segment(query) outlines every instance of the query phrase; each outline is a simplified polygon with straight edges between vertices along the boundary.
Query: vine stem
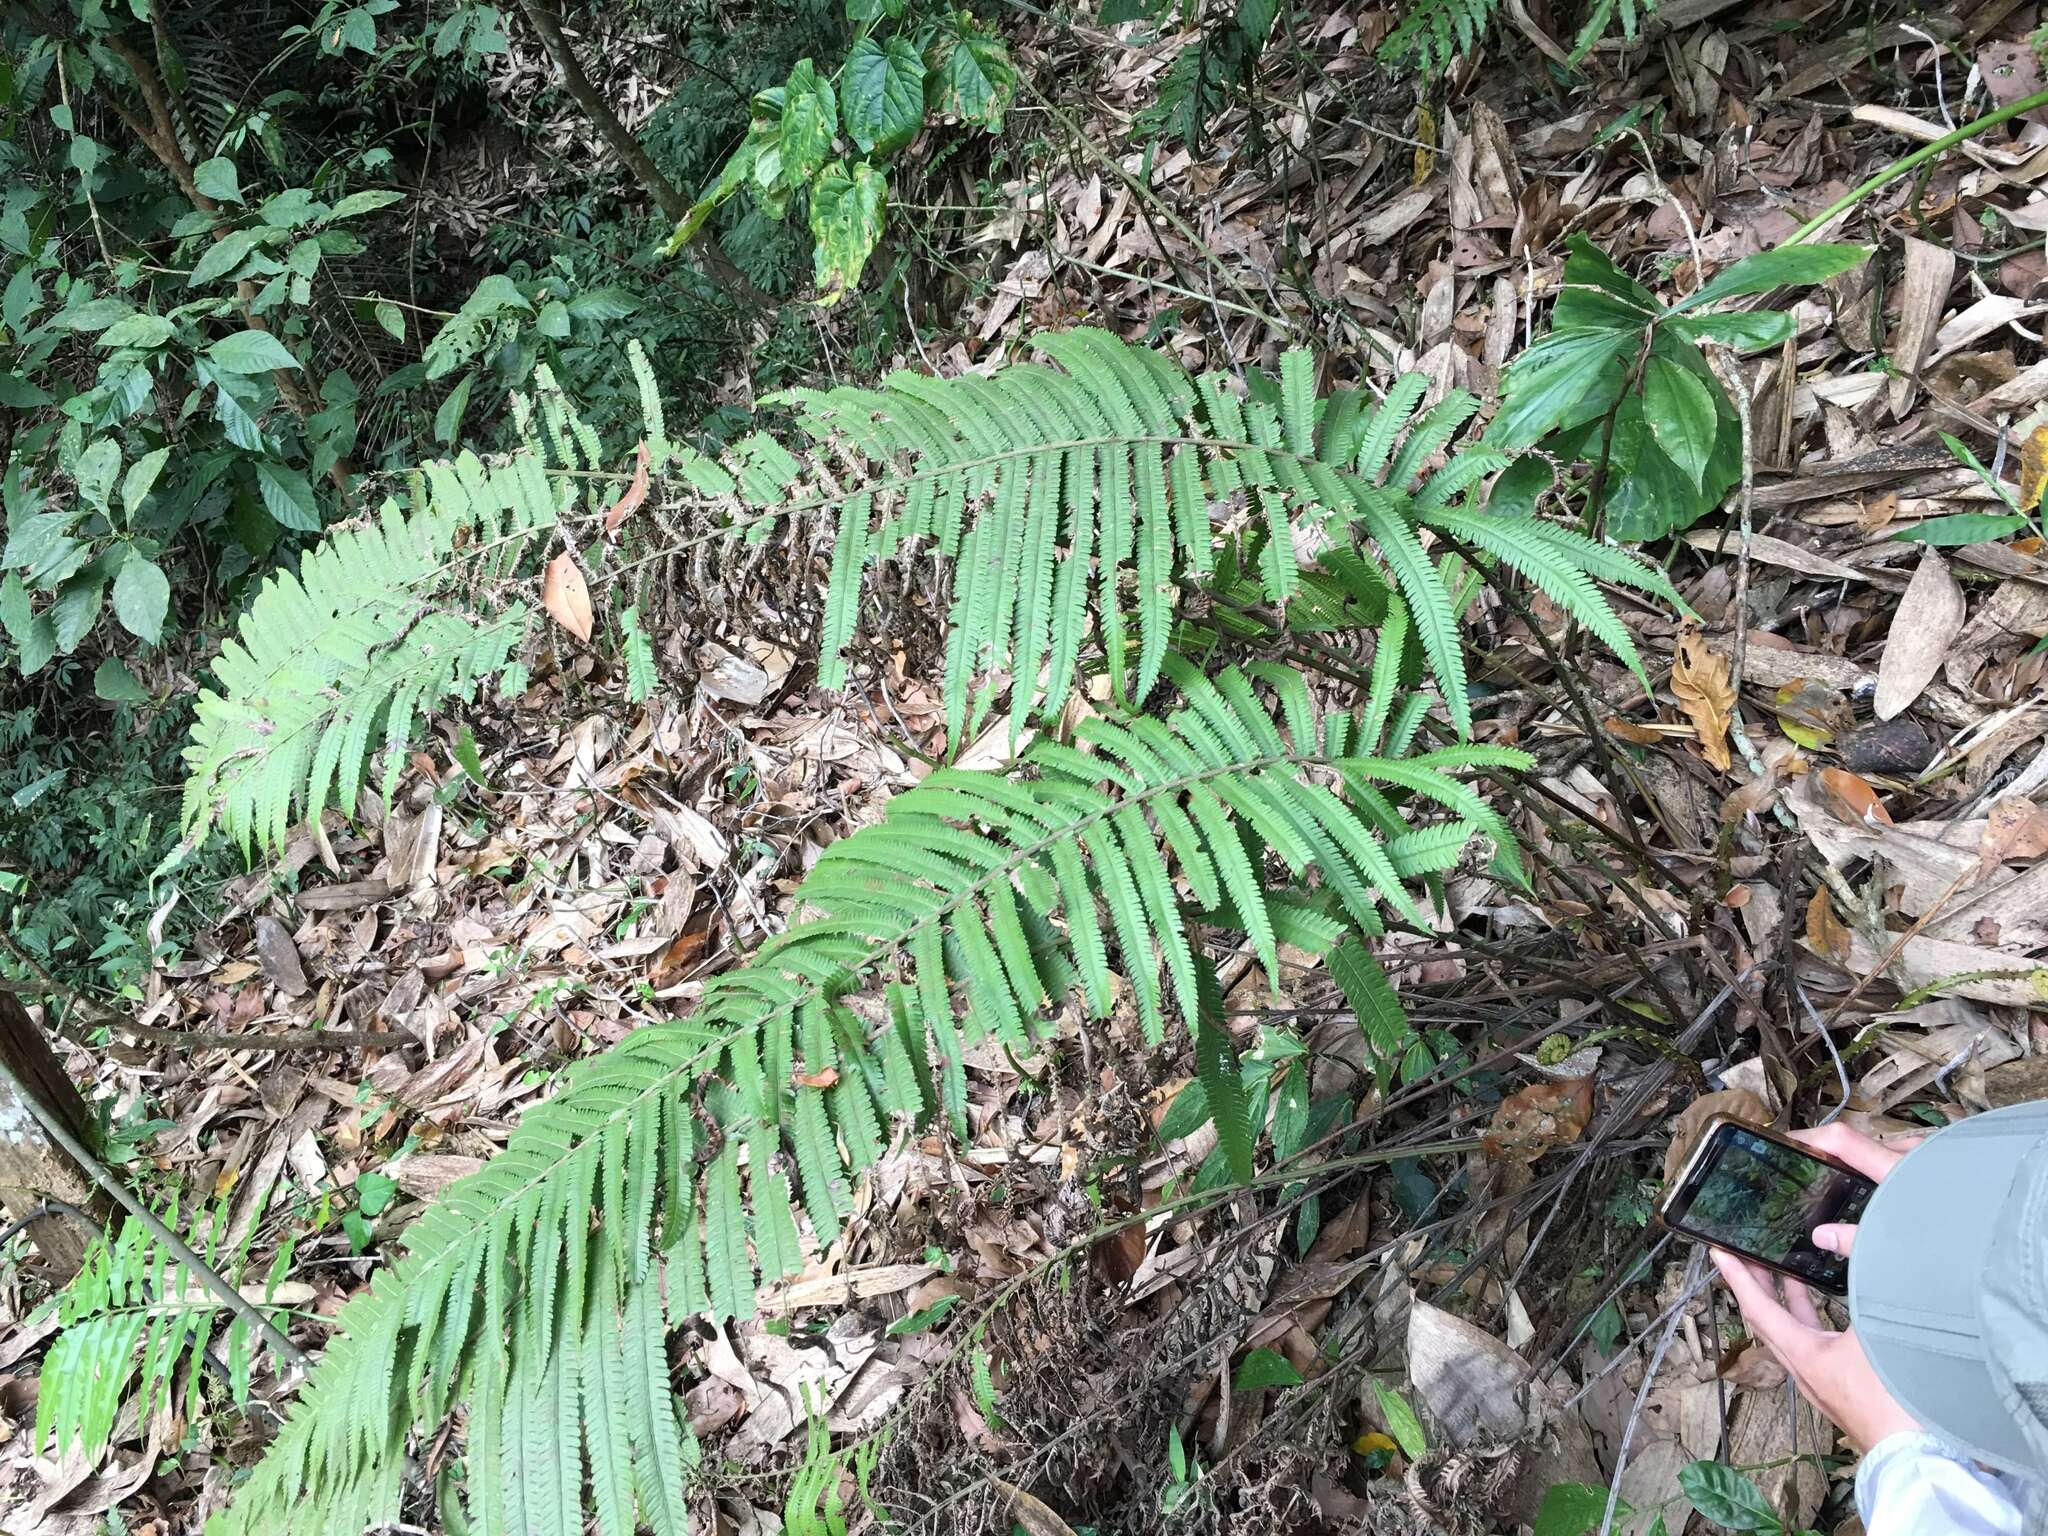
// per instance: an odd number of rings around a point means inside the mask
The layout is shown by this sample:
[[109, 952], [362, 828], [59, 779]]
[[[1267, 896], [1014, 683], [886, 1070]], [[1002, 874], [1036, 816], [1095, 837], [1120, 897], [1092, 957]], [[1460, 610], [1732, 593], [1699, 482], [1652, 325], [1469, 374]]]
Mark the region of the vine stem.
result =
[[9, 1065], [0, 1060], [0, 1076], [27, 1107], [46, 1132], [87, 1174], [136, 1220], [233, 1313], [248, 1322], [281, 1359], [288, 1361], [297, 1374], [308, 1370], [309, 1358], [278, 1329], [262, 1312], [184, 1242], [167, 1224], [122, 1184], [97, 1157], [58, 1117], [47, 1111]]
[[1802, 244], [1836, 219], [1891, 182], [1907, 174], [1922, 164], [2001, 123], [2028, 112], [2048, 107], [2048, 89], [2005, 105], [1929, 143], [1890, 164], [1794, 231], [1782, 244], [1788, 246]]

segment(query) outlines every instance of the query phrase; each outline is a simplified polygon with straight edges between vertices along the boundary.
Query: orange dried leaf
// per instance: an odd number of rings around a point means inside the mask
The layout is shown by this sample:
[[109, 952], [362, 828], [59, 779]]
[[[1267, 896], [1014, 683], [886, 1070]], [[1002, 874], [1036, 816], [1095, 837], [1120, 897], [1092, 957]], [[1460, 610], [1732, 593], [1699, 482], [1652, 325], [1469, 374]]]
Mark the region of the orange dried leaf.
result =
[[1678, 640], [1670, 680], [1671, 691], [1695, 726], [1706, 761], [1717, 771], [1728, 772], [1733, 762], [1727, 737], [1735, 705], [1728, 660], [1709, 649], [1696, 631], [1687, 630]]
[[1980, 839], [1980, 874], [1988, 874], [2007, 859], [2037, 858], [2048, 853], [2048, 810], [2020, 797], [2007, 797], [1994, 803], [1987, 815], [1986, 827]]
[[1840, 965], [1847, 965], [1851, 951], [1851, 934], [1834, 914], [1826, 886], [1817, 889], [1807, 911], [1806, 940], [1816, 952]]
[[1504, 1100], [1497, 1109], [1481, 1144], [1484, 1154], [1499, 1161], [1533, 1163], [1547, 1150], [1579, 1140], [1591, 1118], [1593, 1077], [1543, 1081], [1527, 1085]]
[[608, 534], [615, 532], [622, 522], [640, 507], [648, 492], [650, 459], [648, 444], [644, 440], [638, 445], [634, 473], [628, 488], [606, 513], [603, 523], [604, 531]]
[[545, 571], [542, 598], [544, 608], [563, 628], [580, 640], [587, 642], [593, 631], [593, 613], [586, 580], [570, 554], [564, 550], [550, 561]]
[[1658, 745], [1664, 738], [1664, 733], [1617, 717], [1610, 717], [1603, 722], [1603, 727], [1611, 734], [1623, 740], [1640, 745]]
[[793, 1081], [796, 1086], [819, 1089], [829, 1088], [836, 1085], [840, 1077], [836, 1069], [828, 1068], [814, 1073], [793, 1073]]
[[1830, 767], [1819, 770], [1817, 776], [1823, 797], [1832, 812], [1843, 820], [1853, 823], [1892, 825], [1893, 819], [1874, 788], [1859, 776], [1845, 769]]

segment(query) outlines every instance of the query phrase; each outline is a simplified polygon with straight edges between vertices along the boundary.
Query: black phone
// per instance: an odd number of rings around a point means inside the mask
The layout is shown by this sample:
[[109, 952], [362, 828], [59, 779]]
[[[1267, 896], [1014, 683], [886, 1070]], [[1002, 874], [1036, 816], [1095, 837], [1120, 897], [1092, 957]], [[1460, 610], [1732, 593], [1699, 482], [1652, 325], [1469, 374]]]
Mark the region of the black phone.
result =
[[1876, 1186], [1868, 1177], [1785, 1137], [1729, 1118], [1712, 1120], [1663, 1201], [1659, 1216], [1668, 1229], [1739, 1255], [1838, 1297], [1846, 1293], [1848, 1259], [1815, 1247], [1810, 1236], [1819, 1224], [1858, 1222]]

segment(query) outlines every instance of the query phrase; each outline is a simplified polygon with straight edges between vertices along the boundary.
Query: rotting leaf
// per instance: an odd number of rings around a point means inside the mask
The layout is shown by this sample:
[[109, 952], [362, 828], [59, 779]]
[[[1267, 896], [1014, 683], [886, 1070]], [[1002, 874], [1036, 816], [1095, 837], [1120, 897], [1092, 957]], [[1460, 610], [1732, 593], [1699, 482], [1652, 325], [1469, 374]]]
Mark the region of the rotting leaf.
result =
[[1893, 819], [1873, 787], [1861, 777], [1845, 769], [1830, 767], [1818, 770], [1816, 778], [1824, 800], [1831, 812], [1844, 821], [1864, 825], [1878, 824], [1893, 825]]
[[1845, 967], [1849, 962], [1853, 946], [1852, 936], [1835, 914], [1825, 885], [1818, 887], [1808, 907], [1806, 922], [1806, 941], [1815, 952]]
[[586, 580], [571, 554], [564, 550], [550, 561], [545, 571], [542, 598], [544, 608], [565, 629], [581, 641], [588, 642], [593, 630], [593, 613]]
[[1733, 764], [1728, 738], [1735, 702], [1727, 659], [1708, 648], [1697, 631], [1687, 630], [1678, 639], [1670, 680], [1671, 691], [1695, 726], [1706, 760], [1716, 771], [1727, 772]]
[[1847, 697], [1840, 691], [1814, 679], [1799, 678], [1786, 683], [1775, 692], [1774, 703], [1779, 725], [1787, 737], [1808, 750], [1817, 750], [1853, 726], [1853, 713]]
[[1593, 1077], [1544, 1081], [1527, 1085], [1501, 1102], [1481, 1143], [1484, 1154], [1498, 1161], [1532, 1163], [1550, 1149], [1577, 1141], [1591, 1119]]
[[603, 522], [604, 531], [610, 535], [642, 504], [649, 490], [650, 455], [646, 441], [642, 440], [638, 445], [633, 476], [627, 488], [607, 512]]

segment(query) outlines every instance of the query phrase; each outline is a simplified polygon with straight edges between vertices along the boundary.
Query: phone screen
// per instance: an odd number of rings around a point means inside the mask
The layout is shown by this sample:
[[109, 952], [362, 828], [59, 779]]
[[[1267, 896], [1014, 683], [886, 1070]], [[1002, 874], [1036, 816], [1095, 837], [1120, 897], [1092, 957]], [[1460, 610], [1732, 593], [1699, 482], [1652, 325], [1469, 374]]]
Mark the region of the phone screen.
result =
[[1683, 1204], [1669, 1212], [1667, 1223], [1713, 1244], [1756, 1259], [1839, 1295], [1846, 1289], [1847, 1259], [1814, 1247], [1810, 1235], [1818, 1224], [1858, 1221], [1876, 1186], [1865, 1177], [1830, 1165], [1787, 1144], [1734, 1124], [1718, 1128], [1702, 1163], [1688, 1182]]

